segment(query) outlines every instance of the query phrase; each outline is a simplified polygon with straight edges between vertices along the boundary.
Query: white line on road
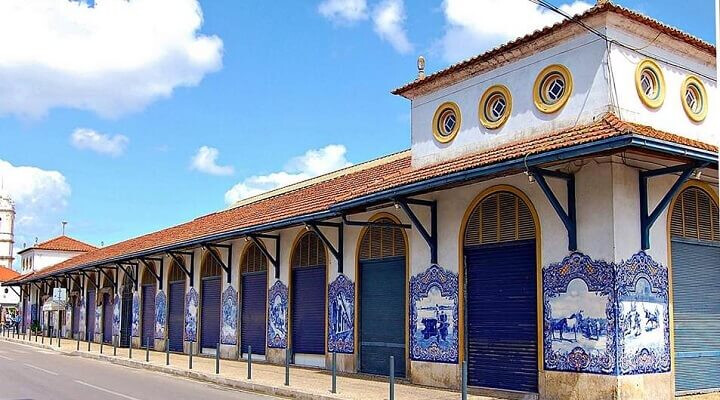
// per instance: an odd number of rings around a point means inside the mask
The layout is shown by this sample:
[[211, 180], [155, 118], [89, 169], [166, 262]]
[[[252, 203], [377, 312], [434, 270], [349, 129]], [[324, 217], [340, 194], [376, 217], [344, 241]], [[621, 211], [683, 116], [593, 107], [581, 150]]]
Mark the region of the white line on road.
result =
[[95, 389], [100, 391], [120, 397], [130, 400], [139, 400], [139, 399], [129, 396], [116, 392], [103, 388], [84, 382], [83, 381], [75, 380], [76, 383]]
[[23, 354], [27, 354], [27, 352], [13, 349], [11, 351], [15, 352], [16, 353]]
[[14, 359], [9, 357], [0, 355], [0, 358], [10, 361], [15, 361]]
[[29, 364], [25, 363], [24, 365], [31, 368], [47, 373], [55, 376], [59, 375], [58, 373], [44, 369], [44, 368], [39, 367]]

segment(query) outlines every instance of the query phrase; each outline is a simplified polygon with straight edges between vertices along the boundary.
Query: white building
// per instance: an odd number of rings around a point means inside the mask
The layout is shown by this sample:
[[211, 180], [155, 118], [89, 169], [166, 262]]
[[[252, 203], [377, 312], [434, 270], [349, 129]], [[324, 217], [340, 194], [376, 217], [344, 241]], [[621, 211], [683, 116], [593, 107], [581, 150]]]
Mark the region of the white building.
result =
[[42, 270], [48, 267], [97, 248], [91, 245], [67, 236], [62, 235], [57, 237], [21, 250], [17, 253], [20, 257], [21, 273], [24, 275]]
[[0, 192], [0, 267], [3, 267], [12, 269], [13, 258], [14, 230], [15, 211], [13, 202], [9, 195]]

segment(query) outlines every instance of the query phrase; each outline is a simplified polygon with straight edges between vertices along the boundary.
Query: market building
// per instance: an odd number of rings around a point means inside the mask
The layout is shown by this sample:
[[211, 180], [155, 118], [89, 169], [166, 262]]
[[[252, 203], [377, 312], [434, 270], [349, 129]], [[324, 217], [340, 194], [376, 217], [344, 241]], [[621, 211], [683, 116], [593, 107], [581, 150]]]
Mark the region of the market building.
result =
[[67, 287], [71, 295], [65, 319], [71, 335], [171, 351], [213, 354], [218, 348], [222, 357], [246, 357], [248, 352], [271, 363], [284, 363], [288, 347], [294, 364], [328, 368], [332, 353], [336, 353], [341, 372], [386, 375], [393, 355], [396, 374], [423, 385], [458, 389], [466, 362], [471, 390], [511, 397], [526, 395], [543, 399], [671, 399], [678, 394], [720, 391], [720, 228], [718, 224], [718, 116], [708, 111], [717, 99], [715, 46], [635, 12], [604, 1], [579, 15], [427, 76], [421, 59], [416, 80], [393, 91], [411, 102], [411, 149], [241, 201], [232, 207], [176, 226], [90, 251], [13, 281], [27, 295], [29, 287]]

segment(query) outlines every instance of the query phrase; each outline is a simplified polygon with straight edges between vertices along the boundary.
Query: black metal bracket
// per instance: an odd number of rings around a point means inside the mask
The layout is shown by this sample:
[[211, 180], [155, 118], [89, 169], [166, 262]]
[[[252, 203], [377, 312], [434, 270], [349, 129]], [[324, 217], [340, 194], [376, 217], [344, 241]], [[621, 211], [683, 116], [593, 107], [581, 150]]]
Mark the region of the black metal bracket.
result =
[[[437, 229], [437, 202], [425, 200], [406, 198], [397, 198], [394, 203], [402, 209], [411, 221], [413, 226], [417, 229], [422, 237], [426, 242], [430, 249], [430, 260], [431, 264], [437, 264], [438, 258], [438, 251], [437, 240], [438, 236]], [[420, 221], [416, 215], [411, 209], [410, 205], [429, 207], [431, 216], [430, 227], [430, 233]]]
[[126, 276], [128, 276], [133, 283], [134, 290], [137, 291], [138, 286], [138, 282], [136, 265], [130, 264], [129, 267], [131, 269], [126, 269], [124, 265], [121, 263], [116, 263], [117, 267], [119, 267], [124, 272]]
[[[17, 290], [15, 286], [9, 286], [12, 291], [19, 297], [23, 297]], [[29, 296], [21, 287], [21, 292], [26, 296], [24, 297], [29, 297]]]
[[[139, 258], [139, 259], [149, 272], [155, 277], [159, 284], [159, 290], [162, 290], [163, 286], [163, 278], [162, 263], [162, 259], [148, 258]], [[150, 263], [154, 261], [159, 261], [158, 271], [156, 272], [153, 267], [154, 266]]]
[[[275, 270], [275, 278], [278, 279], [280, 278], [280, 267], [279, 263], [280, 259], [280, 235], [258, 234], [251, 234], [247, 236], [261, 251], [270, 262], [273, 266]], [[263, 242], [258, 239], [267, 239], [275, 241], [275, 257], [271, 256]]]
[[[226, 273], [227, 279], [227, 283], [230, 284], [231, 283], [232, 271], [231, 269], [232, 265], [232, 245], [228, 245], [214, 244], [207, 243], [201, 245], [202, 248], [208, 251], [210, 255], [217, 263], [221, 265], [223, 269]], [[226, 249], [228, 253], [227, 258], [227, 265], [218, 255], [219, 251], [217, 249], [219, 248]]]
[[[577, 225], [576, 212], [575, 189], [575, 179], [574, 174], [572, 174], [533, 167], [528, 170], [529, 173], [536, 181], [566, 228], [568, 236], [568, 250], [573, 251], [577, 250]], [[548, 177], [565, 180], [567, 185], [567, 213], [544, 178]]]
[[348, 220], [346, 215], [343, 215], [342, 218], [344, 224], [350, 226], [373, 227], [385, 227], [405, 229], [410, 229], [413, 227], [409, 224], [403, 224], [392, 222], [387, 222], [365, 221], [358, 221]]
[[99, 289], [99, 285], [90, 278], [86, 271], [82, 270], [78, 271], [87, 279], [87, 281], [91, 283], [96, 290]]
[[[688, 180], [695, 169], [705, 167], [709, 163], [702, 163], [694, 162], [692, 163], [645, 171], [640, 171], [639, 176], [640, 217], [641, 221], [641, 249], [646, 250], [650, 248], [650, 230], [660, 215], [667, 208], [674, 197], [680, 190], [685, 182]], [[648, 213], [648, 180], [653, 177], [676, 173], [680, 172], [680, 176], [663, 197], [651, 213]]]
[[[316, 234], [320, 238], [336, 259], [338, 267], [337, 272], [341, 275], [343, 272], [343, 245], [344, 239], [343, 235], [344, 231], [342, 222], [338, 223], [330, 222], [310, 222], [305, 225]], [[327, 237], [318, 227], [328, 227], [337, 229], [338, 245], [336, 248]]]
[[35, 281], [30, 282], [37, 288], [39, 292], [43, 292], [44, 281], [40, 281], [42, 282], [42, 285], [39, 284]]
[[[194, 252], [167, 251], [166, 254], [173, 258], [181, 269], [186, 275], [189, 279], [189, 283], [190, 287], [194, 287]], [[189, 268], [185, 267], [183, 256], [190, 256], [190, 264]]]
[[84, 288], [81, 280], [78, 279], [77, 280], [75, 275], [68, 273], [66, 273], [65, 276], [72, 280], [79, 288], [82, 292]]
[[112, 275], [107, 273], [104, 268], [97, 268], [97, 271], [103, 274], [110, 282], [112, 287], [116, 287], [116, 282]]

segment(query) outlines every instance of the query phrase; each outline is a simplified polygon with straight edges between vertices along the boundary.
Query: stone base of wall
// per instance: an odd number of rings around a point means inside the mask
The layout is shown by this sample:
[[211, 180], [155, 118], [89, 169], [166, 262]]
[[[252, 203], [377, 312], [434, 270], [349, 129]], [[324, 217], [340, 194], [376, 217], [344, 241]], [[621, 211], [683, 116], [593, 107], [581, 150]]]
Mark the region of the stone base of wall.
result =
[[[356, 360], [357, 358], [355, 354], [343, 354], [339, 353], [336, 355], [337, 369], [338, 372], [349, 373], [356, 373], [357, 369]], [[326, 358], [325, 363], [328, 370], [332, 369], [332, 353], [326, 353]]]
[[235, 345], [220, 345], [220, 354], [221, 358], [232, 359], [237, 359], [238, 357], [238, 347]]
[[622, 376], [545, 371], [540, 373], [540, 399], [545, 400], [644, 400], [648, 399], [659, 400], [674, 400], [674, 376], [670, 373]]
[[280, 364], [284, 365], [285, 361], [285, 357], [286, 351], [285, 349], [273, 348], [267, 348], [266, 353], [266, 360], [270, 363], [276, 364]]
[[618, 398], [624, 400], [646, 399], [661, 400], [671, 400], [675, 399], [674, 390], [674, 377], [672, 373], [663, 373], [661, 374], [653, 374], [622, 376], [618, 377]]
[[458, 364], [424, 362], [420, 361], [410, 361], [410, 379], [412, 383], [427, 386], [455, 389], [460, 389], [460, 369]]

